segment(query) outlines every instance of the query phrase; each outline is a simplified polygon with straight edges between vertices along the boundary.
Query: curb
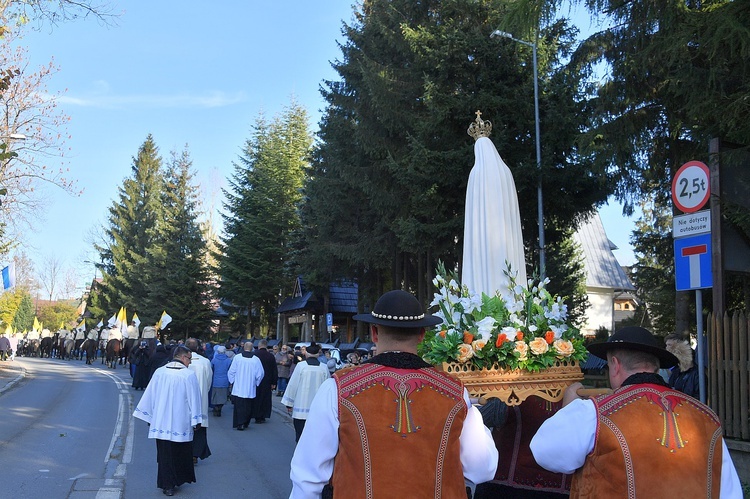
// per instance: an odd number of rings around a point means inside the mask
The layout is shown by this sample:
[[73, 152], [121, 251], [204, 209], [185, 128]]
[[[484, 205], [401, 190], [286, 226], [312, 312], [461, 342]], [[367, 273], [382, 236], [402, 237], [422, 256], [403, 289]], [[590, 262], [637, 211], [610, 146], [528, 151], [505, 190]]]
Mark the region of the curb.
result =
[[2, 388], [0, 388], [0, 395], [9, 390], [23, 379], [26, 375], [26, 369], [21, 366], [20, 372], [15, 378], [10, 381]]

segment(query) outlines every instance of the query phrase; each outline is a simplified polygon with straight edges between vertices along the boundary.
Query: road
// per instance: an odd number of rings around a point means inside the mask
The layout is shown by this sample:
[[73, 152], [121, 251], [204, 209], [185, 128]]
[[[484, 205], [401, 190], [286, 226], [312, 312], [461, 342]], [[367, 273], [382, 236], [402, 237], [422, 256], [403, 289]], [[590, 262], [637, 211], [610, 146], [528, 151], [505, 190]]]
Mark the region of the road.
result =
[[[0, 395], [3, 416], [0, 420], [0, 462], [2, 466], [1, 497], [17, 498], [74, 499], [136, 499], [162, 496], [161, 490], [156, 488], [156, 444], [147, 438], [147, 424], [132, 417], [132, 412], [143, 392], [131, 389], [129, 371], [121, 366], [112, 371], [97, 363], [89, 367], [82, 362], [17, 357], [16, 362], [25, 369], [26, 375], [21, 381]], [[270, 420], [262, 425], [252, 424], [244, 433], [232, 429], [231, 404], [225, 406], [222, 417], [209, 416], [208, 441], [213, 455], [196, 466], [197, 483], [181, 485], [174, 497], [216, 498], [237, 496], [264, 499], [286, 498], [290, 493], [289, 465], [294, 449], [294, 431], [290, 419], [282, 413], [279, 398], [274, 397], [275, 410]]]

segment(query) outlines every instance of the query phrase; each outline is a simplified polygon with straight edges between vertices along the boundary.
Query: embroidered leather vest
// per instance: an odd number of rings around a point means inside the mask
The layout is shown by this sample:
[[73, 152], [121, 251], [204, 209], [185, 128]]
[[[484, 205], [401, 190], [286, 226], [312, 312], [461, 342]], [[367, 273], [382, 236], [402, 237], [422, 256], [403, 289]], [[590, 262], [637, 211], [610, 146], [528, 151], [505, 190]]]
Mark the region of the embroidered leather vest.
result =
[[417, 369], [402, 369], [373, 364], [338, 371], [334, 376], [338, 385], [339, 415], [339, 445], [331, 481], [335, 498], [466, 498], [466, 493], [460, 456], [459, 438], [467, 412], [461, 383], [431, 368]]
[[598, 418], [597, 433], [593, 452], [588, 456], [583, 467], [573, 475], [570, 498], [652, 498], [656, 497], [693, 498], [718, 498], [721, 478], [722, 448], [722, 431], [718, 417], [710, 408], [696, 400], [670, 388], [652, 384], [641, 384], [623, 387], [613, 394], [592, 399], [596, 406]]

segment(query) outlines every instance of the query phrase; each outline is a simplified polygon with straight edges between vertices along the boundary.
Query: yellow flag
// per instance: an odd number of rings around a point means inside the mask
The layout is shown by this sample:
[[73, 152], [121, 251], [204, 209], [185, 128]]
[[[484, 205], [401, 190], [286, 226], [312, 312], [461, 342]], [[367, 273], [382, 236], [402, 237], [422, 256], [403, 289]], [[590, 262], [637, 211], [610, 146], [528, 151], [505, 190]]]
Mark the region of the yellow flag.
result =
[[160, 330], [164, 328], [172, 321], [172, 317], [167, 314], [165, 310], [164, 310], [156, 326], [157, 330]]
[[41, 325], [38, 320], [36, 316], [34, 319], [33, 328], [33, 330], [40, 331], [41, 331]]

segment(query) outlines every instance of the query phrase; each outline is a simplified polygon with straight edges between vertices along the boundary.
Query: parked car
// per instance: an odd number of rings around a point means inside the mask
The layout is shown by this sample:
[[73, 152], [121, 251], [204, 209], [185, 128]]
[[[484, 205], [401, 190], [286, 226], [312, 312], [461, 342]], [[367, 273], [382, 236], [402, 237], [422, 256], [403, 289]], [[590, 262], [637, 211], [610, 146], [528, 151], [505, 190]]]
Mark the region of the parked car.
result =
[[[345, 364], [342, 362], [340, 350], [333, 345], [328, 343], [318, 343], [320, 346], [323, 353], [331, 351], [331, 358], [336, 361], [335, 370], [340, 369]], [[296, 349], [300, 347], [306, 347], [310, 345], [310, 342], [297, 342], [294, 348]]]

